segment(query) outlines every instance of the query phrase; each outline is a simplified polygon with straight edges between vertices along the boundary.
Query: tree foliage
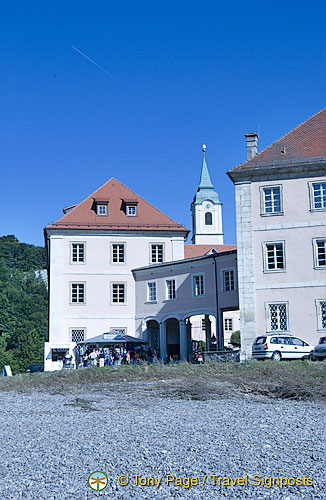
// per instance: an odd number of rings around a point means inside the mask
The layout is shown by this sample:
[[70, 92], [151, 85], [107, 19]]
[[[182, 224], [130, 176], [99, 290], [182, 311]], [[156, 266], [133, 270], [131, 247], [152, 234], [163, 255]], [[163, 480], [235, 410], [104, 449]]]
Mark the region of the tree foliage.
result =
[[6, 364], [10, 364], [14, 372], [25, 371], [29, 363], [43, 362], [43, 344], [47, 338], [48, 324], [48, 302], [47, 285], [37, 271], [46, 269], [46, 255], [45, 248], [19, 242], [14, 235], [0, 237], [0, 369]]
[[239, 347], [241, 346], [241, 342], [240, 331], [238, 330], [233, 332], [230, 339], [230, 343], [235, 346]]

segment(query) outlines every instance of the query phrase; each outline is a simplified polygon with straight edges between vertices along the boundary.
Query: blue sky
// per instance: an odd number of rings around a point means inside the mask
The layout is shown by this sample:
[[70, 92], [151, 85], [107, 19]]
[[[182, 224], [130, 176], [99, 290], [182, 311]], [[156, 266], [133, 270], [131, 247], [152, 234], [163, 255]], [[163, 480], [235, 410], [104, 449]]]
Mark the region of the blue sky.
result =
[[[2, 199], [0, 211], [0, 234], [14, 234], [22, 241], [43, 245], [43, 227], [61, 216], [63, 207], [80, 201], [111, 177], [117, 178], [175, 220], [191, 228], [190, 204], [198, 186], [202, 159], [201, 144], [207, 143], [206, 158], [213, 182], [223, 204], [225, 243], [235, 243], [234, 187], [224, 172], [245, 160], [246, 153], [244, 133], [259, 131], [260, 150], [325, 106], [326, 59], [325, 2], [272, 1], [258, 2], [133, 1], [127, 2], [97, 1], [13, 2], [1, 5], [0, 28], [1, 161]], [[105, 73], [76, 51], [73, 45], [103, 68]]]

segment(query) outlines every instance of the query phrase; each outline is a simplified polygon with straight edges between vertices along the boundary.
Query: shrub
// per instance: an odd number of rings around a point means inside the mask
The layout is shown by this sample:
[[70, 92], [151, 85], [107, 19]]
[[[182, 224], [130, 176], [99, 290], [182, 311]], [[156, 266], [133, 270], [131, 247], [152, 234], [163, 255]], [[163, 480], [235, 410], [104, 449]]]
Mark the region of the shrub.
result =
[[240, 347], [241, 345], [240, 331], [238, 330], [233, 332], [230, 339], [230, 343], [235, 346]]

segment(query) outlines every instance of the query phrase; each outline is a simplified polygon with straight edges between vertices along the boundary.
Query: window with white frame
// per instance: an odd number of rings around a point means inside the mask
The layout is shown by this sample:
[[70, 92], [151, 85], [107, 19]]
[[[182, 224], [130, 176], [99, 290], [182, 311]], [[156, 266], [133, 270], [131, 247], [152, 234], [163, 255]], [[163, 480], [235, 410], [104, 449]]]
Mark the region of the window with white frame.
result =
[[230, 270], [224, 270], [223, 273], [223, 290], [226, 292], [235, 290], [235, 277], [234, 270], [232, 269]]
[[107, 216], [108, 212], [108, 205], [106, 204], [97, 203], [97, 207], [96, 205], [97, 211], [97, 215], [100, 216]]
[[137, 216], [137, 206], [135, 205], [127, 205], [126, 208], [126, 215], [130, 217], [134, 217]]
[[149, 302], [153, 302], [157, 301], [157, 289], [156, 282], [151, 282], [147, 283], [147, 301]]
[[314, 240], [314, 255], [315, 267], [318, 268], [325, 268], [326, 266], [326, 239], [320, 239], [319, 238]]
[[281, 186], [267, 186], [261, 188], [261, 214], [265, 215], [282, 214], [282, 191]]
[[151, 263], [159, 263], [163, 262], [163, 244], [151, 244]]
[[126, 284], [124, 283], [112, 283], [111, 286], [111, 300], [113, 304], [122, 304], [126, 303]]
[[323, 182], [311, 182], [310, 185], [310, 189], [311, 209], [314, 210], [326, 210], [326, 183], [325, 181]]
[[206, 321], [204, 317], [201, 321], [202, 327], [203, 328], [201, 328], [204, 333], [206, 330]]
[[317, 306], [318, 324], [318, 330], [326, 330], [326, 299], [321, 299], [323, 300], [317, 300]]
[[85, 283], [72, 283], [70, 284], [71, 296], [71, 303], [74, 304], [81, 304], [85, 303]]
[[71, 262], [74, 263], [84, 263], [85, 261], [85, 244], [83, 243], [71, 243]]
[[125, 244], [123, 243], [112, 243], [111, 246], [111, 257], [112, 263], [124, 263], [125, 261]]
[[264, 271], [274, 271], [285, 270], [285, 257], [284, 242], [269, 242], [264, 244]]
[[204, 275], [200, 274], [201, 275], [194, 275], [193, 278], [193, 295], [196, 296], [202, 296], [205, 294], [204, 279]]
[[224, 321], [224, 330], [227, 332], [232, 332], [233, 330], [233, 319], [231, 318], [225, 318]]
[[71, 329], [70, 332], [71, 342], [77, 342], [75, 343], [82, 342], [85, 340], [85, 329]]
[[268, 331], [288, 331], [288, 310], [287, 303], [268, 303], [267, 306], [268, 325], [267, 326]]
[[172, 280], [166, 280], [166, 298], [167, 300], [171, 300], [176, 299], [176, 283], [175, 279], [170, 279]]

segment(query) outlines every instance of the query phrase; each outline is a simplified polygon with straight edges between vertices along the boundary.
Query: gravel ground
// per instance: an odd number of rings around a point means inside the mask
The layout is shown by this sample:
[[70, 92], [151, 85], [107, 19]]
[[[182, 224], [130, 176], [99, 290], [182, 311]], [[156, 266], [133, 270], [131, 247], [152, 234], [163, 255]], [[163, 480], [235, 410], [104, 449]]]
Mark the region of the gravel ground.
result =
[[[75, 389], [63, 394], [35, 391], [23, 393], [1, 393], [2, 407], [0, 422], [2, 432], [0, 492], [1, 500], [25, 498], [32, 500], [109, 498], [114, 499], [234, 499], [326, 499], [324, 479], [325, 453], [323, 435], [325, 424], [325, 405], [321, 403], [286, 401], [253, 396], [220, 396], [213, 400], [188, 400], [178, 396], [178, 392], [163, 391], [171, 381], [154, 384], [150, 382], [123, 383], [118, 386], [98, 384], [93, 388]], [[313, 486], [274, 486], [270, 488], [252, 484], [254, 474], [269, 477], [313, 477]], [[99, 470], [108, 473], [109, 486], [101, 492], [91, 491], [87, 482], [90, 472]], [[232, 478], [248, 475], [248, 486], [214, 486], [211, 474]], [[197, 477], [201, 485], [186, 488], [173, 484], [165, 485], [167, 473], [179, 477]], [[145, 477], [161, 477], [162, 485], [158, 488], [151, 486], [136, 486], [134, 477], [137, 473]], [[118, 477], [121, 473], [129, 476], [129, 485], [123, 486], [118, 485]], [[206, 473], [206, 483], [202, 484]]]

